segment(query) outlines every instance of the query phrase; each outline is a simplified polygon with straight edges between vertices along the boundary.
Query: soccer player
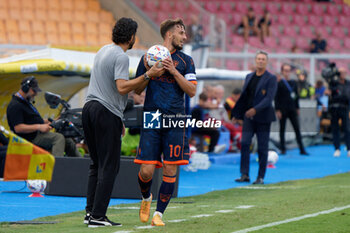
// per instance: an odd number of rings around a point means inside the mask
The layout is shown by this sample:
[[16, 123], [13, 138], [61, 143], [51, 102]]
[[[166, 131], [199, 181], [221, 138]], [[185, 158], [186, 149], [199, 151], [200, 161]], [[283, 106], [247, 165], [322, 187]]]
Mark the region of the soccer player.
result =
[[[193, 59], [180, 51], [186, 39], [185, 26], [181, 19], [163, 21], [160, 26], [160, 31], [164, 41], [163, 45], [168, 48], [171, 53], [171, 59], [167, 59], [162, 62], [163, 67], [156, 70], [163, 74], [157, 76], [153, 75], [148, 68], [146, 60], [143, 56], [137, 68], [136, 77], [144, 75], [151, 78], [148, 83], [142, 85], [142, 88], [136, 89], [136, 93], [140, 93], [147, 85], [146, 96], [144, 107], [144, 111], [158, 111], [163, 114], [184, 114], [184, 92], [191, 97], [195, 96], [197, 84]], [[152, 178], [155, 168], [163, 167], [163, 180], [158, 194], [157, 207], [152, 220], [152, 225], [157, 226], [164, 226], [162, 216], [170, 200], [174, 190], [178, 165], [183, 165], [188, 164], [189, 154], [189, 147], [187, 138], [184, 129], [170, 128], [163, 128], [159, 129], [142, 129], [139, 147], [135, 163], [141, 164], [138, 180], [142, 195], [142, 201], [139, 214], [141, 222], [147, 222], [150, 215], [150, 209], [152, 198], [151, 190]], [[156, 69], [153, 65], [152, 69]], [[163, 159], [160, 155], [163, 154]]]

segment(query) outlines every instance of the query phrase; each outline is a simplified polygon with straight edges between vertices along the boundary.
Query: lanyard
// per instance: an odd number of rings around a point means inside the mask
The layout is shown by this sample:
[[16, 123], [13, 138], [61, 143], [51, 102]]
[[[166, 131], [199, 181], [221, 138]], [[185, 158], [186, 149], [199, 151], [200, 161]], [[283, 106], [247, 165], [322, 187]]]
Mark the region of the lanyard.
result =
[[290, 85], [287, 80], [283, 79], [281, 80], [283, 81], [285, 85], [288, 89], [290, 93], [293, 91]]
[[37, 109], [26, 99], [18, 92], [17, 91], [16, 95], [23, 100], [27, 102], [34, 112], [38, 114], [39, 115], [40, 115]]

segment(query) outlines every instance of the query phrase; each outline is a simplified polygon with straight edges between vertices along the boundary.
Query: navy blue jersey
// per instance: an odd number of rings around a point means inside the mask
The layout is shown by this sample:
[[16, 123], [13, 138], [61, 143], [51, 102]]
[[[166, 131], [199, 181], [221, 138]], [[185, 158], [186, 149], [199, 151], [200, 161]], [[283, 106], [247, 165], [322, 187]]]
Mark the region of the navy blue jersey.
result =
[[[184, 92], [177, 83], [174, 77], [167, 70], [162, 76], [158, 77], [152, 77], [148, 84], [147, 88], [145, 101], [144, 106], [144, 111], [154, 111], [158, 109], [163, 113], [168, 114], [173, 114], [180, 113], [184, 114]], [[183, 75], [187, 80], [192, 82], [196, 84], [197, 83], [196, 79], [194, 62], [191, 57], [175, 49], [171, 56], [174, 64], [179, 73]], [[136, 78], [144, 74], [147, 70], [144, 63], [145, 62], [144, 56], [142, 56], [137, 69], [136, 74]]]

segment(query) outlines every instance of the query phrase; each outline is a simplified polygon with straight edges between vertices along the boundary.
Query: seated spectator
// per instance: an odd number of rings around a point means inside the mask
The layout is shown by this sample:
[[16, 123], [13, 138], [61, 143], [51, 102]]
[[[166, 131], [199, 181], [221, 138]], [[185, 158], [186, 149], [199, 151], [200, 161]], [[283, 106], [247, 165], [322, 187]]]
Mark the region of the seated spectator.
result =
[[250, 7], [248, 10], [247, 14], [242, 17], [242, 21], [240, 25], [238, 27], [238, 32], [239, 34], [243, 34], [245, 41], [246, 42], [248, 42], [248, 37], [252, 35], [258, 36], [261, 40], [262, 39], [261, 34], [261, 32], [258, 26], [258, 21], [255, 15], [253, 8]]
[[[312, 39], [310, 46], [310, 53], [326, 53], [327, 51], [327, 42], [324, 38], [323, 40], [321, 33], [318, 31], [316, 31], [315, 34], [316, 34], [316, 38]], [[322, 63], [326, 66], [329, 64], [329, 60], [327, 59], [317, 59], [317, 68], [320, 69], [320, 63]]]
[[270, 36], [270, 32], [271, 18], [270, 14], [265, 8], [264, 13], [264, 14], [260, 19], [258, 23], [258, 28], [260, 29], [261, 33], [261, 39], [263, 43], [265, 38]]
[[[199, 104], [194, 107], [192, 111], [192, 118], [197, 120], [201, 120], [204, 121], [208, 119], [208, 111], [209, 113], [207, 106], [208, 97], [205, 93], [201, 93], [199, 96]], [[214, 151], [218, 141], [219, 140], [220, 132], [218, 129], [214, 128], [192, 128], [192, 133], [200, 135], [206, 135], [210, 137], [210, 143], [209, 145], [208, 152], [217, 152], [215, 151]]]
[[239, 88], [235, 88], [230, 96], [226, 98], [224, 105], [225, 108], [228, 114], [229, 119], [231, 119], [231, 112], [235, 105], [241, 94], [241, 89]]
[[304, 70], [298, 70], [296, 71], [297, 75], [297, 84], [298, 94], [299, 98], [304, 99], [309, 99], [314, 96], [315, 92], [315, 88], [307, 81], [307, 72]]
[[19, 136], [29, 141], [38, 146], [50, 151], [55, 156], [64, 156], [65, 152], [67, 156], [76, 157], [80, 157], [80, 154], [76, 147], [75, 142], [70, 138], [65, 138], [62, 134], [55, 132], [49, 132], [52, 128], [49, 121], [43, 119], [38, 111], [33, 104], [34, 104], [34, 98], [41, 90], [38, 85], [38, 82], [33, 75], [23, 79], [21, 83], [21, 89], [13, 95], [11, 100], [7, 108], [7, 119], [10, 129]]
[[191, 18], [191, 24], [186, 27], [187, 30], [186, 31], [187, 39], [189, 43], [198, 44], [202, 42], [203, 42], [203, 26], [199, 23], [199, 19], [197, 15], [192, 15]]

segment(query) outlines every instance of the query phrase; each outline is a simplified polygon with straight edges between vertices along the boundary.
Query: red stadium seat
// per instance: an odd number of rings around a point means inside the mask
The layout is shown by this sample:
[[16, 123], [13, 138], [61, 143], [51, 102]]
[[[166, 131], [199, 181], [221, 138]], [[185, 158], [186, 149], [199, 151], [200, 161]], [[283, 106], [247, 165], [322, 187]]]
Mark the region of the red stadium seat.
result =
[[336, 18], [333, 16], [323, 16], [323, 23], [324, 25], [332, 27], [336, 26], [337, 22], [336, 24]]
[[279, 23], [284, 26], [286, 26], [290, 25], [290, 19], [289, 15], [283, 14], [279, 15], [278, 16], [278, 23]]
[[343, 43], [344, 41], [344, 47], [347, 47], [345, 48], [350, 49], [350, 38], [344, 38]]
[[345, 16], [339, 16], [338, 19], [338, 24], [341, 26], [348, 26], [349, 22], [349, 17]]
[[280, 36], [280, 31], [279, 26], [273, 26], [273, 25], [269, 27], [271, 36], [278, 37]]
[[289, 50], [293, 47], [293, 43], [290, 37], [281, 37], [280, 40], [279, 45], [280, 43], [280, 46]]
[[233, 46], [243, 48], [243, 47], [245, 43], [244, 38], [241, 36], [235, 36], [232, 38], [232, 42], [231, 46]]
[[236, 26], [238, 26], [242, 21], [243, 14], [233, 14], [232, 17], [232, 24]]
[[205, 4], [205, 9], [212, 13], [218, 13], [217, 10], [218, 12], [218, 7], [216, 3], [217, 2], [211, 1], [207, 2]]
[[149, 11], [152, 12], [157, 10], [157, 6], [156, 1], [151, 0], [147, 0], [147, 2], [146, 0], [143, 6], [143, 8], [145, 11]]
[[304, 26], [306, 27], [301, 27], [300, 30], [300, 36], [308, 37], [309, 38], [313, 38], [314, 35], [310, 27]]
[[336, 51], [340, 51], [342, 50], [342, 46], [339, 39], [337, 38], [328, 38], [327, 41], [327, 47], [331, 50]]
[[318, 16], [322, 16], [324, 14], [324, 10], [323, 5], [316, 3], [315, 2], [312, 6], [312, 10], [313, 14], [317, 15]]
[[277, 14], [279, 13], [279, 9], [277, 4], [274, 2], [266, 2], [265, 8], [266, 6], [266, 8], [272, 15]]
[[225, 2], [227, 1], [223, 1], [219, 3], [219, 11], [225, 13], [233, 13], [233, 6], [231, 1]]
[[327, 5], [327, 13], [332, 16], [338, 16], [339, 14], [339, 6], [337, 5]]
[[289, 26], [285, 26], [284, 29], [284, 35], [294, 37], [298, 36], [297, 35], [297, 33], [293, 25], [292, 27], [291, 25]]
[[249, 45], [255, 48], [262, 48], [264, 47], [260, 40], [260, 38], [256, 37], [249, 37], [248, 40]]
[[267, 48], [271, 49], [275, 49], [279, 46], [278, 45], [276, 41], [275, 37], [271, 36], [273, 37], [270, 37], [264, 38], [264, 43]]
[[171, 11], [172, 7], [171, 1], [159, 1], [158, 8], [159, 10], [167, 12]]
[[251, 2], [250, 5], [250, 7], [252, 7], [255, 13], [255, 14], [262, 15], [264, 12], [264, 8], [262, 4], [263, 3], [257, 2]]
[[332, 30], [332, 35], [337, 38], [342, 39], [346, 37], [345, 32], [343, 27], [333, 27]]
[[295, 43], [297, 47], [304, 51], [308, 50], [309, 46], [310, 48], [310, 43], [308, 38], [304, 37], [296, 37], [296, 39]]
[[233, 70], [241, 70], [241, 68], [238, 60], [234, 60], [230, 59], [231, 60], [227, 60], [226, 63], [226, 69]]
[[219, 13], [221, 14], [217, 14], [217, 17], [223, 19], [226, 23], [228, 25], [232, 24], [231, 23], [231, 14], [223, 13]]
[[298, 3], [296, 6], [296, 12], [300, 15], [307, 15], [309, 13], [310, 9], [309, 10], [310, 5], [308, 4], [304, 4]]
[[237, 1], [239, 2], [235, 2], [235, 10], [240, 13], [244, 13], [244, 15], [247, 11], [248, 10], [247, 5], [245, 2]]
[[345, 5], [341, 6], [343, 7], [343, 14], [346, 16], [350, 16], [350, 6]]
[[293, 21], [296, 25], [301, 26], [299, 27], [305, 26], [305, 16], [303, 15], [293, 15]]
[[320, 27], [322, 25], [320, 19], [322, 19], [318, 16], [314, 15], [309, 15], [308, 18], [308, 24], [316, 27]]
[[318, 31], [321, 35], [323, 38], [328, 38], [330, 34], [327, 28], [325, 27], [320, 27], [315, 30]]
[[281, 12], [285, 14], [290, 15], [294, 13], [294, 6], [296, 5], [289, 3], [282, 3], [281, 6]]

